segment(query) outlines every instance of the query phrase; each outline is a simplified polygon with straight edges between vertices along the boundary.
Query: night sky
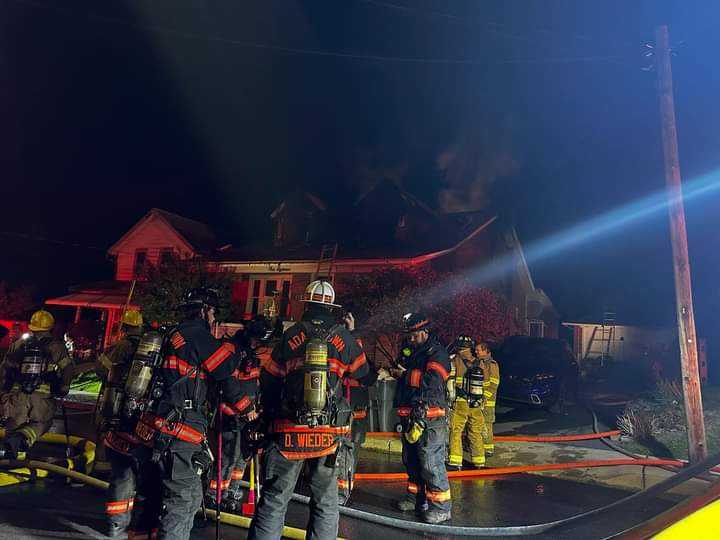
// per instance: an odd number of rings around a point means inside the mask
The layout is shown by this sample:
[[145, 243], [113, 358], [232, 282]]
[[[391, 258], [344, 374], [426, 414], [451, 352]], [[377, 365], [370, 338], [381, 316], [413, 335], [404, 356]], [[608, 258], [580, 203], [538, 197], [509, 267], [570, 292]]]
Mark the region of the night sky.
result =
[[[686, 181], [720, 167], [720, 64], [718, 60], [720, 6], [708, 1], [590, 1], [294, 0], [108, 2], [35, 0], [0, 0], [0, 250], [0, 279], [34, 283], [42, 294], [62, 293], [72, 283], [111, 276], [103, 251], [153, 206], [207, 222], [238, 241], [268, 238], [268, 214], [289, 190], [300, 187], [316, 192], [332, 204], [340, 204], [362, 184], [361, 167], [370, 160], [376, 170], [400, 170], [404, 187], [433, 204], [446, 179], [438, 168], [438, 156], [465, 134], [482, 133], [483, 151], [491, 156], [501, 151], [513, 166], [488, 165], [494, 206], [515, 223], [524, 245], [665, 187], [654, 73], [640, 69], [651, 62], [642, 56], [657, 24], [667, 23], [678, 54], [673, 61], [682, 171]], [[623, 321], [659, 324], [674, 321], [672, 272], [666, 212], [641, 223], [546, 260], [530, 262], [536, 284], [547, 291], [565, 319], [598, 316], [604, 308], [614, 309]], [[719, 216], [717, 195], [687, 205], [698, 324], [701, 334], [714, 336], [720, 299], [716, 278]]]

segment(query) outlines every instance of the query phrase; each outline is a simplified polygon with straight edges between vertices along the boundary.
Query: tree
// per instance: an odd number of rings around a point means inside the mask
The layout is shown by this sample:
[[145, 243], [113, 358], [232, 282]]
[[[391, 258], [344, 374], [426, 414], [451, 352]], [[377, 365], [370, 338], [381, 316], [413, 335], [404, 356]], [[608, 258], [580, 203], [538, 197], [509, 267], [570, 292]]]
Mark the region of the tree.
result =
[[222, 321], [234, 316], [231, 304], [231, 293], [233, 284], [236, 278], [234, 274], [200, 258], [186, 259], [172, 258], [159, 265], [148, 265], [143, 276], [144, 280], [138, 284], [136, 301], [141, 307], [145, 321], [156, 321], [162, 324], [174, 324], [180, 321], [181, 313], [178, 307], [182, 304], [184, 292], [191, 288], [208, 287], [217, 289], [222, 303], [215, 317]]
[[[384, 365], [396, 359], [402, 338], [402, 318], [405, 313], [421, 310], [431, 317], [436, 332], [447, 344], [460, 334], [467, 334], [479, 339], [497, 343], [506, 337], [519, 333], [519, 326], [501, 296], [489, 289], [475, 286], [465, 279], [450, 273], [438, 273], [428, 266], [404, 269], [388, 269], [355, 276], [348, 282], [342, 301], [356, 312], [360, 325], [360, 333], [365, 341], [366, 348], [377, 353], [374, 359], [377, 364]], [[437, 288], [438, 284], [442, 284], [442, 294], [429, 294]]]
[[32, 291], [30, 287], [22, 286], [11, 289], [6, 282], [0, 280], [0, 319], [17, 320], [24, 320], [28, 318], [35, 305], [32, 295]]

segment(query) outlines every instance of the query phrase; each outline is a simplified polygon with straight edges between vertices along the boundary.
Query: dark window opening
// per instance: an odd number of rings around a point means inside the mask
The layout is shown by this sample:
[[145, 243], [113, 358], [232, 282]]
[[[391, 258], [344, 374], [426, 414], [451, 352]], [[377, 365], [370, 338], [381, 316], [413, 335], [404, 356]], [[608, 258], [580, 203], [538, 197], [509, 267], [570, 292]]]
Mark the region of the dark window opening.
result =
[[134, 262], [133, 273], [134, 277], [139, 277], [143, 274], [147, 260], [147, 250], [137, 250], [135, 254], [135, 258]]

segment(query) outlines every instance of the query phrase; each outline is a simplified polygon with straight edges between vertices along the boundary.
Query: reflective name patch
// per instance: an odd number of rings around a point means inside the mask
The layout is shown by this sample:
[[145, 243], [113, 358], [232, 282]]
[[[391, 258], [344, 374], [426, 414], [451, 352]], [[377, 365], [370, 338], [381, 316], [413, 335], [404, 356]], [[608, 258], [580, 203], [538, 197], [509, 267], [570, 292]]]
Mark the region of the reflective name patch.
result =
[[305, 449], [310, 450], [315, 449], [315, 450], [329, 447], [333, 445], [335, 441], [335, 435], [326, 433], [283, 433], [283, 445], [286, 450], [301, 450]]

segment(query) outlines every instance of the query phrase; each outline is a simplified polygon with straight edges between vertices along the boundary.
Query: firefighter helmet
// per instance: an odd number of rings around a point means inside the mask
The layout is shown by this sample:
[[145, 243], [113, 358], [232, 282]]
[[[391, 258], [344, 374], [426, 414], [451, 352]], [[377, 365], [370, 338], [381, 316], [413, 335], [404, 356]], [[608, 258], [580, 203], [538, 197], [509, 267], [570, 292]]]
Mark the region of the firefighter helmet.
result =
[[335, 292], [333, 287], [330, 282], [323, 280], [315, 280], [306, 287], [302, 300], [304, 302], [320, 304], [333, 307], [340, 307], [340, 305], [335, 303]]
[[143, 319], [142, 315], [139, 311], [135, 310], [126, 310], [123, 314], [121, 320], [122, 324], [135, 327], [141, 327], [143, 324]]
[[459, 335], [455, 340], [453, 344], [453, 349], [455, 350], [468, 349], [475, 350], [476, 344], [475, 340], [471, 337], [467, 335]]
[[205, 287], [188, 289], [183, 296], [184, 301], [183, 306], [188, 307], [198, 306], [196, 307], [208, 306], [216, 308], [219, 307], [220, 303], [219, 293], [216, 289]]
[[425, 315], [421, 313], [409, 313], [403, 316], [403, 321], [406, 334], [407, 333], [430, 329], [430, 319]]
[[269, 340], [273, 332], [273, 327], [269, 320], [263, 316], [258, 316], [247, 323], [246, 328], [246, 336], [257, 339], [264, 343]]
[[28, 327], [31, 331], [48, 331], [53, 328], [55, 321], [53, 316], [50, 312], [43, 310], [39, 310], [34, 313], [31, 317]]

